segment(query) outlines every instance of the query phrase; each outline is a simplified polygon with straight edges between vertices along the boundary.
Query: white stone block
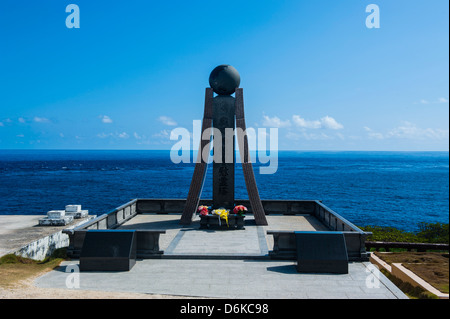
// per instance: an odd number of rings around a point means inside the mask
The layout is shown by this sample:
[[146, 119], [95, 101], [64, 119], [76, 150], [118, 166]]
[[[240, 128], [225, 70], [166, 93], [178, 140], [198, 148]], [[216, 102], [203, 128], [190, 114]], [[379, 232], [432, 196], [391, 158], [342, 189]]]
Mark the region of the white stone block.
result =
[[79, 210], [81, 211], [73, 212], [67, 212], [66, 210], [66, 216], [73, 216], [75, 219], [84, 218], [88, 216], [88, 210]]
[[81, 205], [66, 205], [65, 210], [67, 212], [77, 212], [81, 211]]
[[74, 218], [72, 217], [74, 216], [64, 216], [60, 218], [52, 218], [48, 217], [40, 219], [39, 221], [39, 225], [42, 226], [64, 226], [72, 222]]
[[65, 211], [63, 210], [53, 210], [48, 212], [47, 213], [47, 217], [51, 219], [59, 219], [64, 217], [65, 215]]

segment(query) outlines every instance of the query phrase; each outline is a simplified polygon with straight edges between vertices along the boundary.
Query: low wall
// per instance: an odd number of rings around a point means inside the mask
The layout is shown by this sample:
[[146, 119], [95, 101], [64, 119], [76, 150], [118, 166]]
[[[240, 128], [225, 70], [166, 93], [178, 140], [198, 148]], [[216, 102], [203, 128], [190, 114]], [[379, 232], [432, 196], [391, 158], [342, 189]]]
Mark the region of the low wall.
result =
[[104, 229], [114, 229], [118, 227], [135, 216], [137, 212], [136, 208], [138, 199], [135, 199], [127, 203], [118, 207], [107, 213], [97, 217], [86, 223], [70, 229], [65, 229], [61, 232], [68, 236], [67, 249], [67, 255], [72, 258], [78, 258], [84, 239], [86, 231], [93, 229], [101, 230]]
[[319, 201], [315, 201], [315, 208], [313, 212], [313, 215], [326, 226], [327, 226], [330, 231], [341, 231], [346, 232], [346, 231], [370, 234], [362, 231], [356, 226], [332, 210]]
[[71, 234], [74, 230], [89, 229], [114, 229], [118, 227], [122, 224], [134, 217], [137, 213], [136, 207], [137, 199], [135, 199], [125, 204], [120, 206], [105, 214], [101, 215], [94, 219], [80, 226], [66, 232], [66, 233]]
[[[324, 205], [320, 201], [314, 200], [262, 200], [262, 204], [266, 215], [275, 214], [293, 215], [300, 214], [306, 214], [313, 215], [331, 231], [340, 231], [344, 233], [348, 252], [349, 259], [356, 261], [365, 261], [369, 259], [365, 249], [365, 241], [367, 236], [371, 234], [363, 231]], [[78, 256], [83, 242], [86, 231], [92, 229], [115, 229], [138, 214], [149, 213], [163, 214], [176, 213], [181, 215], [185, 205], [186, 199], [135, 199], [103, 215], [102, 215], [87, 223], [73, 229], [62, 231], [69, 236], [70, 242], [68, 246], [68, 254], [74, 257]], [[285, 234], [278, 235], [275, 239], [275, 247], [286, 245], [283, 249], [273, 250], [271, 258], [290, 259], [295, 257], [294, 232], [285, 232]], [[251, 214], [252, 210], [249, 200], [244, 200], [238, 199], [234, 202], [248, 207], [248, 213]], [[200, 201], [200, 205], [211, 206], [213, 203], [212, 199], [204, 199]]]
[[[14, 254], [25, 258], [29, 258], [35, 260], [43, 260], [47, 257], [51, 255], [55, 250], [61, 248], [68, 247], [70, 243], [70, 239], [66, 232], [68, 229], [63, 230], [44, 237], [32, 242], [13, 252]], [[83, 221], [71, 227], [73, 228], [84, 225], [87, 221]], [[93, 216], [87, 218], [95, 218]]]
[[[363, 231], [353, 224], [326, 206], [320, 201], [285, 201], [276, 201], [272, 206], [279, 207], [284, 204], [286, 208], [290, 207], [291, 209], [287, 214], [291, 214], [299, 209], [303, 213], [308, 213], [316, 217], [323, 225], [327, 227], [329, 231], [338, 231], [344, 234], [349, 261], [369, 261], [369, 256], [366, 251], [365, 242], [367, 238], [372, 233]], [[294, 231], [281, 231], [273, 230], [266, 233], [274, 235], [274, 249], [270, 253], [271, 258], [276, 259], [296, 259], [296, 247]]]
[[[296, 214], [314, 214], [315, 212], [316, 206], [319, 201], [311, 200], [261, 200], [266, 215], [275, 214], [295, 215]], [[178, 213], [183, 212], [186, 201], [185, 199], [137, 199], [136, 208], [136, 213], [155, 213], [159, 214]], [[249, 200], [235, 199], [236, 204], [245, 205], [248, 209], [248, 213], [252, 214], [253, 213], [251, 205]], [[212, 199], [201, 199], [199, 205], [210, 206], [214, 203]]]

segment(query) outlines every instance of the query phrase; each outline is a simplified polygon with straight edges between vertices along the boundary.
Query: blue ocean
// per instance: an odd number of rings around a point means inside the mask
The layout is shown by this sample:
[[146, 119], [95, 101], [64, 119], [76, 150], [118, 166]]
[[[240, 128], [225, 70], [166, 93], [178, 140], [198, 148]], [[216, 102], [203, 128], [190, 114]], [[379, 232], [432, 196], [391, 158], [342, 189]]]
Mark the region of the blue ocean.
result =
[[[323, 152], [283, 151], [278, 153], [278, 171], [271, 175], [259, 175], [259, 166], [268, 164], [254, 163], [257, 184], [262, 199], [291, 199], [322, 200], [325, 205], [358, 226], [368, 225], [391, 226], [413, 232], [420, 222], [449, 222], [449, 152]], [[48, 210], [62, 209], [69, 204], [80, 204], [92, 214], [103, 214], [134, 198], [186, 198], [194, 169], [194, 163], [173, 164], [167, 151], [109, 151], [59, 150], [0, 150], [0, 214], [33, 214], [44, 215]], [[236, 198], [248, 199], [240, 164], [236, 164]], [[212, 165], [210, 165], [201, 198], [212, 198]]]

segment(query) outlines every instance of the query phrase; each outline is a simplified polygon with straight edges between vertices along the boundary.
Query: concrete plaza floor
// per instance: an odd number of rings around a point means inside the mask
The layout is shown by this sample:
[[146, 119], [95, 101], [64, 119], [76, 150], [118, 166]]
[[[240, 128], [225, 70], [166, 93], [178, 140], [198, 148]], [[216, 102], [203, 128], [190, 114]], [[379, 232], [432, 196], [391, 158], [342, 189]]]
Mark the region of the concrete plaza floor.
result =
[[[267, 235], [267, 230], [322, 230], [324, 226], [319, 222], [310, 216], [268, 216], [269, 226], [255, 226], [250, 215], [243, 230], [223, 231], [199, 230], [198, 221], [187, 227], [181, 227], [178, 222], [181, 215], [165, 215], [143, 214], [135, 217], [120, 227], [120, 229], [165, 229], [167, 234], [162, 235], [160, 241], [161, 248], [164, 252], [164, 258], [139, 260], [129, 272], [87, 272], [77, 273], [79, 262], [76, 260], [64, 262], [59, 268], [36, 279], [34, 284], [38, 287], [118, 292], [128, 292], [197, 297], [255, 299], [271, 298], [276, 299], [301, 299], [305, 298], [320, 299], [408, 299], [404, 294], [369, 262], [357, 262], [349, 263], [349, 273], [344, 275], [328, 274], [304, 274], [297, 273], [294, 261], [269, 260], [268, 252], [273, 246], [272, 236]], [[79, 288], [72, 288], [75, 281], [79, 282]]]
[[268, 256], [268, 250], [271, 250], [273, 246], [273, 235], [267, 235], [267, 230], [280, 230], [313, 231], [327, 230], [327, 228], [314, 217], [310, 215], [297, 215], [293, 216], [279, 215], [267, 215], [268, 226], [256, 226], [252, 215], [246, 216], [245, 221], [245, 229], [241, 230], [226, 231], [204, 230], [199, 230], [199, 218], [194, 218], [192, 224], [184, 227], [179, 224], [180, 214], [169, 214], [165, 215], [151, 214], [139, 214], [122, 225], [117, 229], [141, 229], [164, 230], [167, 232], [161, 235], [160, 240], [160, 247], [164, 252], [164, 256], [203, 256], [210, 257], [214, 256], [241, 257], [243, 258]]
[[[307, 298], [316, 299], [408, 299], [405, 295], [391, 282], [383, 275], [374, 271], [370, 263], [349, 263], [349, 274], [342, 275], [328, 274], [298, 274], [293, 261], [229, 260], [199, 259], [148, 259], [139, 261], [129, 272], [90, 272], [72, 273], [78, 266], [78, 261], [66, 261], [57, 269], [38, 278], [34, 283], [37, 287], [50, 288], [75, 289], [114, 292], [126, 292], [198, 297], [253, 299], [303, 299]], [[73, 288], [75, 282], [79, 282], [79, 288]]]

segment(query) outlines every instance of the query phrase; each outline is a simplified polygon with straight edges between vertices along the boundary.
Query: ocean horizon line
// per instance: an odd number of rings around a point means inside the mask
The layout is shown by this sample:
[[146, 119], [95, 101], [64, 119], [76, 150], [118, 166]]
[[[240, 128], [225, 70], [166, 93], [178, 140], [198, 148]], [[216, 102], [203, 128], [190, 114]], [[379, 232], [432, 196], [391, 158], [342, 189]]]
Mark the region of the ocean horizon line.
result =
[[[298, 152], [337, 153], [401, 153], [449, 153], [449, 150], [299, 150], [281, 149], [276, 152]], [[115, 151], [150, 152], [154, 151], [157, 152], [171, 152], [171, 149], [64, 149], [58, 149], [54, 148], [44, 149], [11, 149], [13, 148], [1, 149], [0, 147], [0, 151], [26, 151], [24, 152], [32, 151], [96, 151], [100, 152], [105, 151]], [[272, 152], [275, 150], [262, 151], [254, 150], [250, 150], [251, 153], [258, 152]], [[189, 152], [198, 152], [198, 150], [189, 150]], [[239, 149], [234, 152], [239, 154]]]

